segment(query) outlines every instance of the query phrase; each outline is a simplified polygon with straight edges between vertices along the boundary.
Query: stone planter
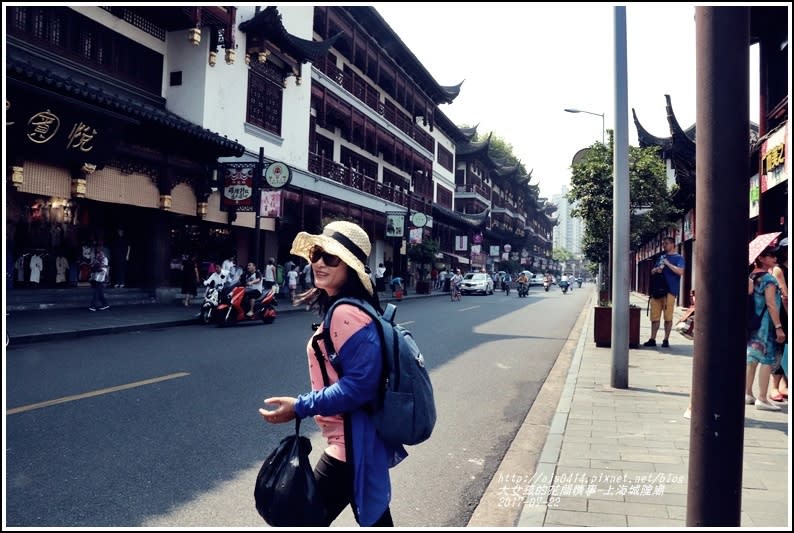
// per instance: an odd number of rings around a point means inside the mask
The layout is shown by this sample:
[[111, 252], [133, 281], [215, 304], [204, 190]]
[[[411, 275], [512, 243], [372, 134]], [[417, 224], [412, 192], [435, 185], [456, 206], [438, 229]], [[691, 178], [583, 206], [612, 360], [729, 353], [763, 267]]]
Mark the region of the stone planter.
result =
[[[597, 347], [611, 347], [611, 326], [612, 308], [608, 307], [596, 306], [594, 316], [594, 340]], [[640, 307], [629, 307], [629, 347], [634, 348], [639, 347], [640, 339]]]

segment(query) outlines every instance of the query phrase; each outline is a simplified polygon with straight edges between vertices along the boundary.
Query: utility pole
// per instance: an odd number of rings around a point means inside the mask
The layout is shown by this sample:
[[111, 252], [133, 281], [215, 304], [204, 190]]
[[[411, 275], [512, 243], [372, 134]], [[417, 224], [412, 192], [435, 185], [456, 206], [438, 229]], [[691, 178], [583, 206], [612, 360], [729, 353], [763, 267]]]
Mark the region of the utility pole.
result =
[[747, 214], [749, 209], [748, 180], [750, 7], [695, 7], [696, 45], [696, 108], [697, 138], [696, 165], [697, 260], [695, 268], [698, 290], [692, 381], [686, 526], [691, 527], [739, 527], [741, 523], [741, 505], [743, 459], [746, 328], [744, 309], [747, 291], [748, 245], [736, 232], [736, 213]]
[[626, 6], [615, 6], [614, 11], [615, 68], [615, 123], [613, 169], [613, 237], [611, 242], [610, 259], [612, 271], [612, 315], [611, 348], [612, 354], [611, 387], [623, 389], [628, 388], [629, 332], [629, 213], [630, 209], [628, 155], [628, 126], [626, 12]]
[[261, 233], [260, 229], [261, 219], [261, 194], [263, 182], [264, 166], [264, 147], [260, 147], [258, 163], [255, 167], [253, 179], [254, 191], [255, 226], [255, 250], [254, 261], [258, 269], [263, 267], [262, 262], [260, 260], [261, 252], [260, 243]]

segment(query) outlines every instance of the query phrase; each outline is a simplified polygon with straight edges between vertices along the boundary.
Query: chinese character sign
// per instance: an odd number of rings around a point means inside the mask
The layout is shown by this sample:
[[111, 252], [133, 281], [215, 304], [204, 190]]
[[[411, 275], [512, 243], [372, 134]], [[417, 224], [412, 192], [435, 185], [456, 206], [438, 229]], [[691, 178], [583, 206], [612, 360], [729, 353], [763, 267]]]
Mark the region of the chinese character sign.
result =
[[115, 149], [126, 126], [137, 123], [131, 118], [104, 115], [94, 108], [67, 101], [56, 97], [35, 94], [9, 83], [7, 90], [5, 140], [9, 151], [22, 158], [49, 160], [57, 160], [61, 163], [83, 164], [87, 163], [102, 167]]
[[223, 184], [222, 207], [224, 210], [229, 207], [235, 207], [238, 212], [253, 212], [253, 178], [254, 166], [228, 165], [223, 165]]
[[269, 217], [276, 218], [281, 216], [281, 193], [280, 189], [275, 191], [262, 191], [260, 207], [260, 215], [264, 217]]

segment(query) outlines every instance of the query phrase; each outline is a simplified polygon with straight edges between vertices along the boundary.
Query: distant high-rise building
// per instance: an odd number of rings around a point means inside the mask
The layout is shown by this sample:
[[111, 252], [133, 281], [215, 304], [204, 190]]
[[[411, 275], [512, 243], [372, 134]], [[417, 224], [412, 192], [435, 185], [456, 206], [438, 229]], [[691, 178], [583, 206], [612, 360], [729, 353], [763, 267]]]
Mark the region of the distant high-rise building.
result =
[[557, 206], [557, 215], [558, 223], [553, 230], [553, 247], [565, 249], [576, 257], [580, 257], [582, 252], [581, 245], [584, 227], [582, 219], [577, 217], [572, 216], [571, 212], [575, 206], [567, 200], [568, 191], [567, 187], [563, 186], [560, 194], [552, 196], [551, 203]]

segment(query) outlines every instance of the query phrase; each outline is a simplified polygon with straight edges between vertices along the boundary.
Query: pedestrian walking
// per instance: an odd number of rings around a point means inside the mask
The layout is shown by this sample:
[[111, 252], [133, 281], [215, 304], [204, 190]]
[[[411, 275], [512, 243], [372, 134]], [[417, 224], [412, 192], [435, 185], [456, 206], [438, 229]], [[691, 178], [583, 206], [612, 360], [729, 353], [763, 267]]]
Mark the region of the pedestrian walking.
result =
[[[326, 510], [326, 527], [332, 523], [346, 506], [351, 505], [360, 526], [393, 526], [389, 505], [391, 496], [389, 469], [408, 455], [402, 446], [393, 447], [384, 443], [377, 433], [366, 407], [378, 396], [382, 362], [381, 343], [377, 326], [365, 312], [353, 305], [341, 304], [334, 311], [330, 324], [330, 336], [333, 340], [336, 354], [329, 354], [326, 349], [321, 325], [308, 341], [307, 352], [311, 391], [296, 397], [268, 397], [264, 402], [276, 407], [271, 410], [260, 408], [259, 412], [268, 423], [281, 423], [313, 415], [328, 444], [314, 470], [319, 493]], [[311, 261], [316, 287], [300, 295], [295, 305], [307, 304], [324, 315], [334, 301], [344, 297], [355, 297], [366, 301], [380, 311], [378, 295], [365, 268], [371, 245], [366, 232], [356, 224], [345, 221], [337, 221], [328, 224], [319, 236], [301, 231], [293, 241], [291, 253]]]
[[110, 308], [104, 294], [104, 287], [108, 280], [109, 274], [109, 261], [104, 251], [102, 242], [96, 244], [93, 258], [91, 264], [91, 272], [89, 278], [92, 289], [92, 299], [89, 311], [106, 310]]

